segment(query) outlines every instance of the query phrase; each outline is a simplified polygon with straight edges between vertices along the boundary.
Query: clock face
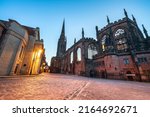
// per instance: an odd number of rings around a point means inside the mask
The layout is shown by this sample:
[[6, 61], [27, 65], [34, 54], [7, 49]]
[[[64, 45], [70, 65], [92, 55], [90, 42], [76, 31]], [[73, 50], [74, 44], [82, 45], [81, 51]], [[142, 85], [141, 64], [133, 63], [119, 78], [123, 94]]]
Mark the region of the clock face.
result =
[[115, 33], [115, 37], [117, 37], [125, 33], [126, 32], [122, 29], [118, 29]]

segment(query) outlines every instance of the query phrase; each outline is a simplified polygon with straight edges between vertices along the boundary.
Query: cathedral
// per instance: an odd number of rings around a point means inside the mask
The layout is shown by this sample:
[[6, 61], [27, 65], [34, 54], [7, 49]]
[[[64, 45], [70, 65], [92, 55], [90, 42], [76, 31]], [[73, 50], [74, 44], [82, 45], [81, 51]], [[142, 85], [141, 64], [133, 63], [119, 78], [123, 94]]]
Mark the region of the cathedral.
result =
[[147, 31], [142, 24], [144, 34], [140, 29], [136, 21], [136, 19], [132, 14], [132, 19], [128, 17], [128, 14], [124, 8], [124, 13], [125, 17], [114, 22], [110, 22], [108, 15], [107, 18], [107, 25], [100, 30], [97, 25], [95, 28], [96, 30], [96, 39], [90, 38], [84, 36], [84, 30], [82, 27], [82, 37], [77, 42], [74, 38], [74, 44], [70, 48], [66, 49], [67, 40], [65, 34], [65, 20], [63, 23], [62, 29], [60, 37], [58, 41], [57, 49], [57, 53], [55, 57], [52, 57], [50, 71], [54, 73], [58, 73], [71, 74], [80, 75], [90, 77], [104, 78], [115, 79], [132, 80], [137, 81], [150, 81], [150, 38]]

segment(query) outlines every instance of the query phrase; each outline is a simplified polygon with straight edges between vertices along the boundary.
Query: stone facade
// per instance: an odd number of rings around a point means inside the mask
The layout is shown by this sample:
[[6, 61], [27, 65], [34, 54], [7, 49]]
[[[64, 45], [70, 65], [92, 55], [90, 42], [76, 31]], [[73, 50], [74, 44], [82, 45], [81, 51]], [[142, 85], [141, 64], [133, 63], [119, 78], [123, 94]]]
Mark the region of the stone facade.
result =
[[64, 55], [66, 51], [66, 47], [67, 41], [65, 34], [65, 19], [63, 22], [62, 30], [60, 36], [59, 40], [58, 38], [57, 52], [55, 57], [52, 57], [51, 61], [50, 72], [56, 73], [60, 73], [61, 72], [61, 68], [62, 58]]
[[[107, 26], [100, 30], [99, 31], [97, 26], [96, 28], [97, 38], [97, 42], [100, 46], [99, 47], [98, 53], [93, 59], [94, 65], [95, 65], [94, 69], [99, 77], [109, 78], [122, 79], [132, 80], [143, 81], [150, 81], [150, 39], [145, 28], [143, 27], [143, 31], [145, 35], [145, 38], [138, 26], [136, 20], [132, 14], [132, 20], [129, 18], [127, 13], [124, 9], [125, 18], [122, 19], [114, 22], [115, 23], [110, 23], [108, 16], [107, 19], [108, 23]], [[104, 64], [99, 64], [102, 62]]]
[[15, 75], [22, 74], [26, 75], [33, 74], [38, 74], [39, 72], [40, 65], [41, 59], [43, 55], [43, 40], [40, 40], [39, 28], [33, 28], [21, 25], [17, 21], [13, 20], [6, 21], [0, 20], [0, 62], [0, 75]]
[[[145, 25], [142, 25], [144, 34], [144, 36], [142, 32], [139, 28], [135, 18], [132, 14], [132, 19], [129, 18], [127, 13], [125, 9], [124, 10], [125, 17], [124, 18], [114, 22], [110, 22], [109, 17], [107, 17], [107, 22], [108, 24], [103, 28], [99, 30], [97, 25], [96, 28], [96, 35], [97, 39], [87, 38], [84, 37], [84, 31], [82, 28], [82, 38], [77, 42], [75, 41], [74, 45], [73, 45], [68, 49], [64, 52], [64, 54], [60, 57], [59, 62], [55, 61], [60, 70], [58, 70], [62, 73], [67, 73], [79, 75], [99, 77], [103, 78], [120, 79], [130, 80], [143, 81], [150, 81], [150, 38], [144, 26]], [[51, 63], [53, 64], [54, 59]]]
[[94, 45], [95, 48], [96, 44], [96, 40], [92, 38], [88, 38], [82, 37], [84, 38], [81, 38], [78, 42], [74, 41], [74, 45], [68, 49], [62, 58], [61, 72], [63, 73], [67, 73], [81, 75], [89, 76], [91, 71], [89, 70], [93, 69], [92, 63], [92, 59], [89, 58], [88, 55], [89, 57], [88, 49], [87, 49], [89, 45]]
[[[93, 62], [92, 57], [93, 55], [97, 54], [97, 48], [96, 40], [92, 38], [88, 38], [84, 36], [84, 31], [82, 28], [82, 36], [81, 38], [77, 43], [75, 38], [74, 43], [74, 45], [70, 47], [70, 48], [66, 50], [66, 45], [65, 30], [65, 26], [63, 21], [62, 31], [60, 37], [58, 41], [57, 53], [55, 57], [52, 57], [51, 62], [50, 71], [54, 73], [58, 73], [73, 74], [89, 76], [91, 71], [91, 75], [94, 72], [92, 62]], [[86, 48], [90, 48], [90, 52], [88, 49]], [[58, 49], [61, 48], [63, 49]], [[60, 53], [62, 54], [57, 54]], [[96, 54], [95, 52], [96, 50]], [[64, 50], [66, 51], [63, 51]]]

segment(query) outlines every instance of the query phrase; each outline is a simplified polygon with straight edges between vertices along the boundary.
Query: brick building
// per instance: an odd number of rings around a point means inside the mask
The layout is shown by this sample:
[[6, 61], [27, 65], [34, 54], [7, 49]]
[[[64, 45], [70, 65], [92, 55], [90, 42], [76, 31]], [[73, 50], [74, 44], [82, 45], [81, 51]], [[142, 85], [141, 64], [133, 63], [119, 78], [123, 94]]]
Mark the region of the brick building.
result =
[[[125, 17], [124, 18], [114, 22], [110, 22], [109, 17], [107, 17], [107, 22], [108, 24], [103, 28], [99, 30], [97, 25], [96, 28], [96, 35], [97, 39], [89, 38], [84, 37], [84, 31], [82, 28], [82, 37], [77, 43], [75, 39], [74, 45], [73, 45], [68, 49], [67, 50], [62, 52], [61, 56], [55, 56], [60, 58], [58, 63], [54, 58], [52, 62], [54, 66], [53, 61], [55, 61], [59, 69], [59, 72], [64, 73], [76, 74], [79, 75], [92, 76], [104, 78], [121, 79], [141, 81], [150, 81], [150, 38], [144, 26], [145, 25], [142, 25], [144, 34], [144, 36], [138, 25], [134, 16], [132, 14], [132, 19], [129, 18], [127, 13], [125, 9], [124, 8], [124, 13]], [[61, 39], [60, 37], [58, 46], [62, 47], [62, 49], [64, 44], [64, 51], [66, 48], [66, 40]], [[57, 49], [57, 53], [61, 53], [59, 49]], [[60, 43], [61, 41], [62, 45]]]
[[124, 10], [125, 17], [124, 18], [114, 22], [115, 23], [110, 23], [110, 21], [108, 17], [107, 18], [107, 23], [106, 27], [105, 27], [100, 30], [99, 31], [97, 26], [96, 28], [97, 40], [99, 47], [98, 53], [93, 59], [94, 70], [97, 72], [97, 76], [102, 77], [109, 78], [133, 80], [143, 81], [146, 80], [150, 80], [150, 38], [146, 30], [143, 25], [143, 31], [145, 35], [145, 38], [138, 26], [136, 20], [132, 14], [132, 20], [129, 18], [127, 13], [125, 9]]

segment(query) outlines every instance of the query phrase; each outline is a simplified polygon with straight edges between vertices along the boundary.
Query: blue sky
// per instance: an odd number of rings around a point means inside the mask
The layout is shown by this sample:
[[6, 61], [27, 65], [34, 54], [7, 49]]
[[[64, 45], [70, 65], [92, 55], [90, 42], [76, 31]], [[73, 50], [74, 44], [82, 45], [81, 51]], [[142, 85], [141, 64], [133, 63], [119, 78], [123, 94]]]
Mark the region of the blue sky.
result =
[[75, 37], [78, 41], [81, 37], [81, 31], [82, 27], [84, 28], [86, 37], [91, 37], [96, 38], [95, 29], [96, 24], [100, 29], [104, 27], [107, 23], [106, 20], [106, 16], [108, 15], [110, 19], [111, 22], [120, 19], [124, 17], [123, 9], [125, 8], [127, 11], [130, 18], [131, 18], [132, 13], [134, 15], [137, 20], [138, 24], [141, 29], [142, 26], [140, 25], [144, 24], [144, 25], [148, 31], [149, 35], [150, 33], [150, 1], [148, 0], [0, 0], [0, 19], [4, 20], [13, 19], [24, 25], [26, 25], [32, 27], [40, 27], [41, 38], [44, 39], [44, 44], [46, 51], [47, 62], [49, 63], [51, 57], [56, 55], [57, 45], [58, 38], [59, 38], [62, 26], [63, 20], [65, 17], [66, 25], [67, 49], [68, 48], [73, 44]]

